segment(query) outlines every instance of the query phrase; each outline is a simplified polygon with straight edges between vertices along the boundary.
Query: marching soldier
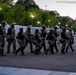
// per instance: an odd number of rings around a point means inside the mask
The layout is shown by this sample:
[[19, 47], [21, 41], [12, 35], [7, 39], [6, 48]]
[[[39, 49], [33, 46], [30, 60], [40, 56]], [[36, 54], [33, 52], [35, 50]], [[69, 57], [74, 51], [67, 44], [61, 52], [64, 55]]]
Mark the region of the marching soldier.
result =
[[67, 29], [63, 28], [61, 34], [61, 40], [60, 40], [62, 44], [61, 53], [64, 54], [65, 54], [65, 50], [67, 37], [66, 34], [66, 30]]
[[36, 47], [34, 51], [35, 54], [39, 55], [41, 47], [41, 43], [40, 45], [41, 41], [39, 33], [39, 30], [37, 29], [35, 29], [35, 32], [33, 40], [34, 40], [34, 44]]
[[72, 46], [74, 42], [74, 37], [72, 33], [72, 29], [69, 29], [69, 31], [67, 37], [68, 37], [67, 41], [66, 52], [68, 52], [68, 51], [69, 46], [72, 51], [73, 53], [74, 50]]
[[46, 46], [45, 42], [46, 36], [46, 29], [45, 25], [42, 26], [41, 35], [40, 33], [42, 41], [41, 42], [42, 44], [40, 45], [44, 48], [44, 52], [46, 55]]
[[47, 50], [47, 53], [50, 49], [51, 54], [55, 54], [54, 51], [55, 42], [56, 36], [55, 38], [54, 30], [50, 29], [50, 31], [47, 35], [47, 38], [46, 38], [48, 41], [49, 46]]
[[[54, 27], [54, 34], [57, 40], [57, 37], [59, 36], [57, 32], [57, 27]], [[56, 39], [55, 41], [55, 48], [57, 53], [59, 51], [57, 47], [57, 42], [56, 44], [57, 41]]]
[[26, 36], [25, 35], [23, 32], [23, 28], [21, 28], [20, 27], [19, 32], [16, 38], [17, 38], [18, 44], [19, 42], [20, 47], [16, 50], [15, 54], [16, 56], [18, 52], [21, 51], [21, 55], [24, 55], [25, 43]]
[[30, 45], [30, 49], [32, 54], [33, 52], [32, 40], [31, 28], [29, 27], [27, 27], [27, 32], [26, 30], [25, 34], [28, 39], [27, 38], [25, 48], [28, 44], [29, 42]]
[[10, 53], [10, 47], [13, 42], [13, 53], [15, 53], [16, 48], [16, 44], [15, 31], [13, 23], [9, 29], [8, 28], [7, 37], [7, 43], [8, 41], [7, 49], [7, 53]]
[[5, 40], [6, 34], [6, 28], [5, 27], [6, 23], [4, 22], [1, 23], [0, 32], [1, 30], [0, 34], [0, 38], [1, 50], [1, 56], [5, 56], [4, 53]]

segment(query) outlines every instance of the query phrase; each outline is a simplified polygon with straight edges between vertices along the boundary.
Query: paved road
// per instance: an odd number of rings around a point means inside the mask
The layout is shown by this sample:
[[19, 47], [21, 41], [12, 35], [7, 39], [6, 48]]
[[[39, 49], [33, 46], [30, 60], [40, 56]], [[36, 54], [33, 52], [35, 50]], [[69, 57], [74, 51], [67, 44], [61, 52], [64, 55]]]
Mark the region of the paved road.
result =
[[[9, 54], [6, 53], [6, 46], [5, 48], [5, 52], [6, 56], [5, 57], [1, 57], [0, 55], [0, 66], [16, 67], [19, 68], [17, 67], [21, 68], [36, 69], [46, 70], [57, 71], [76, 72], [76, 50], [74, 51], [75, 52], [71, 52], [70, 48], [69, 51], [69, 53], [65, 54], [61, 54], [60, 51], [58, 53], [55, 53], [55, 55], [53, 55], [49, 53], [47, 54], [49, 55], [45, 55], [43, 52], [43, 49], [41, 50], [42, 52], [40, 55], [35, 55], [30, 53], [29, 44], [25, 50], [25, 55], [23, 56], [20, 55], [20, 53], [16, 56], [12, 53], [13, 51], [11, 46], [11, 53]], [[75, 39], [75, 44], [72, 46], [76, 49], [76, 38]], [[58, 46], [59, 50], [60, 50], [60, 46]], [[18, 49], [18, 44], [17, 47]]]

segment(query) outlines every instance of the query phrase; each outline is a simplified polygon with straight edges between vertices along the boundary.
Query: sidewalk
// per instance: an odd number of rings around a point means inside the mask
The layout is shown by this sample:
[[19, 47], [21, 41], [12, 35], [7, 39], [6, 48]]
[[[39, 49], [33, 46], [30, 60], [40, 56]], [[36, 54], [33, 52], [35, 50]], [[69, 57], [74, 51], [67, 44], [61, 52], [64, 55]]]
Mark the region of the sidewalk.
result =
[[8, 67], [0, 67], [0, 75], [76, 75], [76, 73], [72, 72], [67, 72], [53, 71], [42, 70], [28, 69], [18, 68]]

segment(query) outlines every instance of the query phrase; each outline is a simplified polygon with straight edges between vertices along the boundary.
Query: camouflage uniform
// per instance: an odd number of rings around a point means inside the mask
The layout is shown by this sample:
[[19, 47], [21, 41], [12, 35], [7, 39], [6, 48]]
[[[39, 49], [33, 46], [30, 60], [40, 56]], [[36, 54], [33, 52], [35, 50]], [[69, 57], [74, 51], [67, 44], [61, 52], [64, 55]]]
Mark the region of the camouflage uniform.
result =
[[16, 50], [15, 54], [17, 55], [18, 52], [21, 51], [21, 55], [24, 55], [25, 43], [25, 39], [26, 37], [24, 33], [23, 32], [23, 28], [21, 28], [20, 27], [19, 32], [16, 38], [17, 38], [18, 44], [21, 46]]
[[0, 34], [0, 39], [1, 51], [1, 56], [4, 56], [4, 50], [5, 42], [6, 32], [6, 28], [5, 27], [6, 23], [4, 22], [2, 22], [1, 25], [0, 29], [2, 32], [2, 34]]
[[34, 42], [33, 42], [35, 46], [34, 53], [38, 55], [39, 55], [41, 47], [41, 40], [39, 34], [39, 30], [37, 29], [35, 30], [34, 39], [33, 38]]
[[32, 40], [31, 28], [29, 27], [27, 27], [27, 32], [26, 30], [25, 34], [28, 39], [27, 38], [25, 48], [28, 44], [29, 42], [30, 45], [30, 49], [32, 54], [33, 52]]
[[16, 43], [15, 32], [14, 25], [10, 25], [12, 26], [8, 29], [7, 36], [7, 43], [8, 41], [7, 49], [7, 53], [10, 53], [10, 47], [13, 42], [13, 53], [15, 53], [16, 47]]
[[45, 48], [44, 49], [44, 53], [46, 54], [46, 46], [45, 42], [46, 36], [46, 30], [45, 26], [42, 26], [41, 35], [40, 33], [41, 37], [41, 41], [42, 39], [41, 43], [41, 47]]

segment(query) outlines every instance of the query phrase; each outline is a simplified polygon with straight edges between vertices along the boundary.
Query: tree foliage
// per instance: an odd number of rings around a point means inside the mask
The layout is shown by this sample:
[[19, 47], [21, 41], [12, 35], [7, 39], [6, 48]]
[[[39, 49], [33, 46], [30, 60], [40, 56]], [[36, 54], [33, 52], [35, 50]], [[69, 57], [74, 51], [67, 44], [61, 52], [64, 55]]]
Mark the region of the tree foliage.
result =
[[[61, 18], [56, 18], [55, 16], [55, 12], [51, 11], [44, 11], [40, 9], [38, 5], [36, 5], [36, 3], [32, 0], [18, 0], [16, 4], [14, 6], [12, 3], [13, 0], [0, 0], [0, 23], [2, 21], [6, 21], [10, 24], [14, 22], [20, 25], [28, 25], [26, 26], [34, 24], [32, 25], [34, 26], [42, 26], [40, 25], [44, 24], [47, 26], [45, 27], [50, 27], [54, 26], [58, 24], [58, 22], [60, 22], [62, 26], [66, 27], [66, 24], [70, 25], [68, 26], [70, 27], [73, 25], [73, 28], [76, 26], [74, 25], [73, 24], [75, 23], [70, 22], [67, 18], [59, 17]], [[35, 16], [32, 18], [31, 15]]]

